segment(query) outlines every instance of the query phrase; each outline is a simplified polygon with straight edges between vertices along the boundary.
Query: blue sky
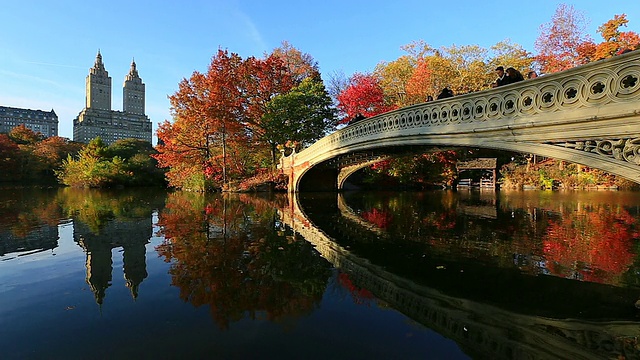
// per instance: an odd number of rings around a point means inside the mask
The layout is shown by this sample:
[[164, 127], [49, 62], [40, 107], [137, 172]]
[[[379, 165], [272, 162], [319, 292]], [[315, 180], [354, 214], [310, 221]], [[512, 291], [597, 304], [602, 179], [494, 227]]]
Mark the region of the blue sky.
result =
[[0, 105], [43, 110], [54, 109], [59, 117], [59, 135], [72, 139], [72, 121], [85, 105], [85, 79], [99, 49], [113, 85], [112, 110], [122, 110], [122, 85], [133, 58], [146, 87], [146, 112], [156, 128], [158, 123], [171, 118], [167, 96], [174, 93], [180, 80], [196, 71], [204, 71], [219, 47], [244, 57], [253, 56], [261, 57], [286, 41], [316, 60], [325, 79], [332, 73], [341, 72], [348, 76], [356, 72], [370, 72], [381, 61], [392, 61], [404, 54], [400, 47], [420, 39], [435, 47], [475, 44], [487, 48], [507, 38], [533, 52], [540, 25], [549, 22], [559, 3], [567, 4], [582, 12], [587, 21], [587, 32], [599, 43], [597, 27], [617, 14], [627, 13], [628, 29], [640, 33], [640, 0], [613, 0], [541, 1], [527, 4], [511, 1], [483, 1], [471, 0], [445, 1], [376, 1], [344, 0], [300, 1], [231, 0], [225, 1], [114, 0], [106, 1], [68, 0], [4, 0], [2, 4], [2, 20], [0, 24]]

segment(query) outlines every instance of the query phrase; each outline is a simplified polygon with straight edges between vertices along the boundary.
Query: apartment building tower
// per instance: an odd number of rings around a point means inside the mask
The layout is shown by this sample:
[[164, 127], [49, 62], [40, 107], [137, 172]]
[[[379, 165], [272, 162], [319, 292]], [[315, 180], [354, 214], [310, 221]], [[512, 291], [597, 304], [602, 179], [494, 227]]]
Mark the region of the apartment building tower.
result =
[[85, 107], [73, 121], [73, 140], [86, 143], [99, 136], [108, 146], [119, 139], [134, 138], [152, 142], [152, 124], [150, 120], [145, 114], [145, 86], [138, 74], [135, 61], [132, 61], [129, 72], [126, 76], [123, 86], [123, 111], [111, 110], [111, 98], [112, 82], [107, 70], [105, 69], [100, 51], [98, 51], [94, 64], [86, 78], [86, 96]]
[[25, 125], [25, 127], [37, 133], [39, 132], [46, 137], [57, 136], [58, 134], [58, 117], [53, 109], [50, 111], [35, 110], [19, 108], [0, 106], [0, 133], [8, 133], [15, 127], [21, 125]]

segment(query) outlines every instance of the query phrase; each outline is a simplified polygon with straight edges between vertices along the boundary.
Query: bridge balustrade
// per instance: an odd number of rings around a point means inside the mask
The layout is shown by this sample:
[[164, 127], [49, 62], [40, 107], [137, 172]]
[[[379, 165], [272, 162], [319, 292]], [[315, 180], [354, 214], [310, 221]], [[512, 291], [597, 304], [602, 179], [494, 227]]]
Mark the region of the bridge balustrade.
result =
[[[599, 164], [590, 160], [589, 155], [576, 155], [575, 152], [587, 152], [633, 164], [637, 169], [622, 169], [618, 174], [640, 183], [640, 149], [640, 71], [640, 50], [564, 71], [487, 90], [409, 106], [360, 121], [326, 136], [302, 151], [282, 159], [281, 168], [312, 167], [327, 159], [355, 151], [412, 144], [424, 144], [483, 147], [533, 153], [580, 163], [615, 173], [620, 164]], [[556, 149], [545, 148], [545, 145], [554, 145]]]

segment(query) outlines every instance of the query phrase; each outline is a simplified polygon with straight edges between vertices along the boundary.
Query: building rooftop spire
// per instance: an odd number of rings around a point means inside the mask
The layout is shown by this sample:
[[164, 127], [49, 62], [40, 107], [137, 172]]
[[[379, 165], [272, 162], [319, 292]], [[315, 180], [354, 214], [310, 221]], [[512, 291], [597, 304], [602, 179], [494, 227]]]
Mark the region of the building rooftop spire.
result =
[[134, 78], [138, 78], [139, 76], [136, 68], [136, 64], [134, 59], [133, 59], [131, 64], [129, 73], [129, 77]]
[[98, 54], [97, 52], [96, 59], [94, 64], [94, 68], [96, 69], [105, 70], [104, 65], [102, 60], [102, 56], [100, 51], [98, 48]]

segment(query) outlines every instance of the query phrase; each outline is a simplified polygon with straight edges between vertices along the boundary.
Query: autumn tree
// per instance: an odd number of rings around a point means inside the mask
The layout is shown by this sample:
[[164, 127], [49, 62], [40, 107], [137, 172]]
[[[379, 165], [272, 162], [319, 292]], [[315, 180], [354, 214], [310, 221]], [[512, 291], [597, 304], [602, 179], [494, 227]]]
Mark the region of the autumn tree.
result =
[[20, 150], [17, 144], [11, 140], [7, 134], [0, 134], [0, 181], [13, 181], [18, 180], [19, 174], [14, 170], [18, 165]]
[[620, 27], [625, 26], [626, 28], [628, 21], [625, 14], [615, 15], [614, 18], [606, 22], [598, 28], [598, 33], [600, 33], [604, 41], [596, 46], [595, 53], [595, 58], [598, 59], [608, 58], [618, 54], [625, 50], [632, 50], [638, 48], [640, 45], [640, 37], [636, 32], [630, 31], [620, 31]]
[[461, 46], [451, 45], [453, 46], [443, 48], [442, 50], [450, 64], [450, 69], [453, 73], [450, 78], [449, 88], [454, 91], [454, 94], [464, 94], [478, 91], [488, 88], [487, 76], [488, 70], [486, 62], [487, 54], [487, 50], [477, 45], [467, 45]]
[[245, 92], [243, 87], [246, 67], [245, 62], [237, 55], [220, 49], [213, 58], [205, 74], [194, 72], [191, 77], [180, 82], [178, 91], [169, 97], [174, 122], [164, 121], [158, 129], [159, 144], [157, 148], [159, 154], [155, 155], [161, 167], [169, 168], [167, 175], [170, 185], [200, 191], [213, 187], [220, 187], [228, 181], [228, 170], [233, 152], [227, 151], [235, 146], [246, 146], [247, 133], [242, 122], [245, 118], [246, 104]]
[[288, 73], [292, 78], [295, 84], [298, 85], [307, 78], [320, 79], [320, 73], [317, 61], [309, 54], [301, 52], [300, 50], [294, 47], [288, 41], [283, 41], [280, 47], [273, 50], [270, 56], [266, 57], [274, 56], [279, 58], [283, 61]]
[[407, 55], [405, 55], [393, 61], [389, 62], [382, 62], [376, 65], [374, 70], [374, 74], [379, 80], [380, 87], [382, 88], [387, 104], [393, 104], [398, 107], [409, 105], [414, 102], [407, 98], [406, 86], [408, 81], [411, 77], [416, 67], [416, 63], [415, 59]]
[[9, 135], [12, 141], [18, 144], [28, 145], [32, 145], [44, 139], [44, 136], [40, 132], [36, 132], [26, 127], [23, 123], [10, 130]]
[[16, 158], [16, 167], [12, 171], [17, 173], [17, 179], [24, 181], [35, 181], [43, 167], [43, 166], [39, 160], [34, 154], [34, 149], [37, 143], [43, 140], [44, 136], [40, 132], [36, 132], [28, 128], [23, 124], [22, 124], [11, 129], [8, 135], [11, 141], [17, 144], [19, 149], [18, 153], [15, 154]]
[[[308, 81], [322, 85], [323, 90], [316, 95], [325, 93], [317, 63], [310, 54], [302, 52], [284, 40], [281, 47], [275, 49], [263, 59], [250, 58], [249, 82], [247, 84], [248, 104], [248, 121], [253, 139], [269, 149], [271, 165], [275, 165], [275, 146], [289, 140], [304, 142], [308, 141], [308, 135], [301, 135], [301, 132], [314, 133], [318, 131], [313, 127], [305, 130], [304, 126], [311, 126], [316, 120], [300, 121], [298, 125], [298, 134], [293, 134], [284, 129], [280, 132], [273, 130], [273, 114], [267, 116], [269, 111], [274, 111], [273, 105], [268, 106], [274, 99], [284, 96], [288, 99], [297, 98], [294, 102], [277, 100], [278, 107], [287, 103], [295, 108], [291, 110], [291, 114], [298, 119], [300, 92], [296, 87], [301, 87], [306, 93], [311, 83], [303, 84]], [[308, 114], [314, 119], [316, 109], [315, 99], [306, 98], [313, 102], [308, 105]], [[284, 109], [280, 108], [276, 117], [286, 116]], [[290, 97], [286, 96], [291, 90], [295, 93]], [[289, 123], [294, 123], [290, 119]]]
[[444, 47], [436, 49], [421, 41], [412, 43], [403, 47], [407, 52], [416, 58], [416, 68], [406, 86], [408, 98], [413, 102], [424, 101], [428, 96], [435, 97], [445, 87], [450, 89], [456, 94], [464, 94], [489, 88], [489, 84], [494, 80], [495, 63], [504, 63], [519, 69], [530, 66], [531, 61], [527, 52], [523, 50], [521, 46], [505, 41], [498, 43], [489, 51], [477, 45], [456, 46]]
[[339, 102], [337, 107], [342, 117], [339, 123], [347, 123], [359, 114], [366, 117], [374, 116], [394, 109], [395, 105], [388, 105], [385, 101], [384, 92], [377, 77], [371, 74], [356, 73], [350, 78], [348, 87], [337, 97]]
[[439, 54], [429, 55], [418, 60], [416, 69], [407, 83], [407, 93], [410, 99], [420, 99], [424, 102], [429, 95], [434, 99], [440, 91], [445, 87], [450, 86], [450, 80], [453, 74], [452, 64], [445, 58]]
[[39, 160], [41, 164], [43, 174], [48, 178], [55, 179], [55, 171], [60, 169], [65, 159], [69, 156], [74, 156], [81, 150], [84, 145], [80, 143], [71, 141], [67, 138], [56, 136], [52, 136], [34, 144], [33, 153]]
[[550, 22], [540, 26], [540, 33], [535, 43], [535, 48], [538, 53], [535, 57], [540, 69], [544, 73], [551, 73], [565, 70], [580, 65], [584, 64], [585, 58], [578, 50], [585, 47], [584, 45], [592, 42], [590, 38], [585, 32], [586, 25], [583, 14], [576, 10], [570, 5], [560, 4], [557, 8]]
[[489, 81], [493, 82], [495, 79], [495, 68], [499, 66], [508, 67], [512, 67], [519, 71], [525, 75], [532, 70], [534, 59], [533, 55], [517, 43], [513, 43], [508, 39], [506, 39], [497, 43], [490, 48], [490, 55], [489, 68], [491, 76]]
[[263, 129], [265, 130], [264, 137], [269, 142], [273, 163], [276, 164], [276, 146], [291, 141], [298, 142], [302, 145], [308, 145], [321, 138], [336, 126], [335, 111], [332, 106], [332, 101], [322, 82], [311, 78], [306, 78], [301, 84], [287, 93], [276, 96], [267, 104], [266, 112], [262, 119]]
[[262, 123], [263, 117], [267, 110], [267, 104], [276, 96], [288, 93], [297, 83], [293, 75], [288, 64], [284, 54], [271, 54], [266, 59], [248, 58], [245, 62], [245, 76], [241, 85], [245, 89], [246, 107], [246, 123], [253, 139], [258, 142], [269, 143], [271, 142], [269, 138], [265, 138], [265, 130]]

